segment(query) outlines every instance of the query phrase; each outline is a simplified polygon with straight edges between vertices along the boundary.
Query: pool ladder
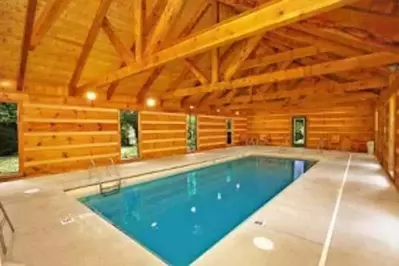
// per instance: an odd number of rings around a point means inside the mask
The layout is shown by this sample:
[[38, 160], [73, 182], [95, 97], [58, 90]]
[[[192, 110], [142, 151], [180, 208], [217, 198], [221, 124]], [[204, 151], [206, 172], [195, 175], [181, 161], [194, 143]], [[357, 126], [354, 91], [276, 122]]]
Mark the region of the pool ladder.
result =
[[93, 172], [100, 169], [96, 166], [94, 159], [90, 161], [89, 170], [88, 168], [90, 178], [94, 175], [98, 175], [100, 180], [98, 182], [100, 193], [101, 194], [105, 196], [119, 192], [122, 186], [122, 181], [119, 172], [113, 159], [109, 157], [110, 164], [107, 165], [105, 169], [106, 179], [107, 180], [101, 180], [101, 173], [97, 173]]
[[[3, 227], [7, 222], [13, 234], [15, 231], [15, 229], [4, 207], [2, 203], [0, 201], [0, 209], [1, 215], [0, 220], [0, 244], [2, 251], [3, 254], [6, 255], [8, 251], [7, 248], [3, 232]], [[1, 260], [1, 256], [0, 259]], [[1, 265], [1, 262], [0, 263]]]

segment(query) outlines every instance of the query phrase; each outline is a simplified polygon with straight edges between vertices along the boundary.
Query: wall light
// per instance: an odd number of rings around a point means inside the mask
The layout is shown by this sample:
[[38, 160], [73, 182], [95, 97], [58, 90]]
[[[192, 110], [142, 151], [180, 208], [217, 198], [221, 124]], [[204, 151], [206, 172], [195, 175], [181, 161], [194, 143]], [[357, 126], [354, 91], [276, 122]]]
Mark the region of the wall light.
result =
[[147, 108], [148, 107], [152, 107], [156, 106], [156, 100], [153, 98], [148, 98], [146, 101]]
[[92, 91], [88, 91], [86, 94], [86, 98], [91, 101], [93, 101], [97, 98], [97, 94], [96, 93]]
[[239, 115], [240, 114], [238, 110], [237, 112], [236, 110], [235, 115]]
[[190, 110], [193, 110], [194, 108], [193, 104], [192, 106], [191, 104], [189, 107]]
[[0, 87], [7, 88], [8, 88], [12, 87], [13, 83], [12, 81], [8, 80], [0, 80]]
[[216, 109], [216, 112], [219, 113], [220, 113], [220, 109]]

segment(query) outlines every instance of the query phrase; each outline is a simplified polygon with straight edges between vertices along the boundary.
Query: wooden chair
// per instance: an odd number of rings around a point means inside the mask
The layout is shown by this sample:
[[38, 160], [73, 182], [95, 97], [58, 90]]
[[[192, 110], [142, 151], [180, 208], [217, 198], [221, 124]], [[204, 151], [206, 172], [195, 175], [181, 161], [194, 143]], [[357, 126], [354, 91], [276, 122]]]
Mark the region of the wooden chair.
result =
[[247, 145], [248, 143], [248, 135], [246, 134], [240, 134], [239, 137], [239, 145]]
[[328, 149], [333, 151], [334, 147], [338, 146], [339, 147], [341, 143], [341, 136], [339, 135], [332, 135], [329, 137], [328, 144]]
[[258, 144], [263, 145], [267, 145], [271, 144], [271, 138], [270, 134], [261, 134], [259, 137], [259, 139]]

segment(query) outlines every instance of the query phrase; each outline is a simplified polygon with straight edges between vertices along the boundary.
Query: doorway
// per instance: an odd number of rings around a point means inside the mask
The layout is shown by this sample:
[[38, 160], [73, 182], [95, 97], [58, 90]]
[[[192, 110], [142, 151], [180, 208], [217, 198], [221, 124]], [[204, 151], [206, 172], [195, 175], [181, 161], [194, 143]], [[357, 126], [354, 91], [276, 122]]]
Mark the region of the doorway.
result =
[[226, 143], [229, 145], [233, 144], [232, 143], [232, 121], [231, 119], [227, 119], [226, 122], [227, 136]]
[[6, 102], [0, 102], [0, 177], [4, 177], [19, 173], [19, 164], [18, 125], [18, 106], [16, 103]]
[[121, 160], [137, 159], [139, 157], [138, 140], [139, 135], [138, 134], [138, 112], [131, 110], [120, 110], [120, 120], [121, 154]]

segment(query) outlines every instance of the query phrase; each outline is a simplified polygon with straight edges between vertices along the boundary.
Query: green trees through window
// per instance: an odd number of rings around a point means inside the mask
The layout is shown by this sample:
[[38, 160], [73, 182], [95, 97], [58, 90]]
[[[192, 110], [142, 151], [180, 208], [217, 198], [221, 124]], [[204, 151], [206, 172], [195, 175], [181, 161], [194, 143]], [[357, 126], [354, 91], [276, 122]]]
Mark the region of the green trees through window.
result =
[[17, 104], [13, 103], [0, 103], [0, 175], [18, 172], [19, 168], [18, 153], [18, 141], [17, 108]]
[[196, 151], [197, 147], [197, 117], [194, 115], [190, 115], [187, 115], [187, 148], [189, 152], [191, 152]]
[[121, 140], [121, 157], [123, 160], [135, 158], [139, 157], [138, 144], [138, 111], [122, 110], [120, 112], [120, 118]]

